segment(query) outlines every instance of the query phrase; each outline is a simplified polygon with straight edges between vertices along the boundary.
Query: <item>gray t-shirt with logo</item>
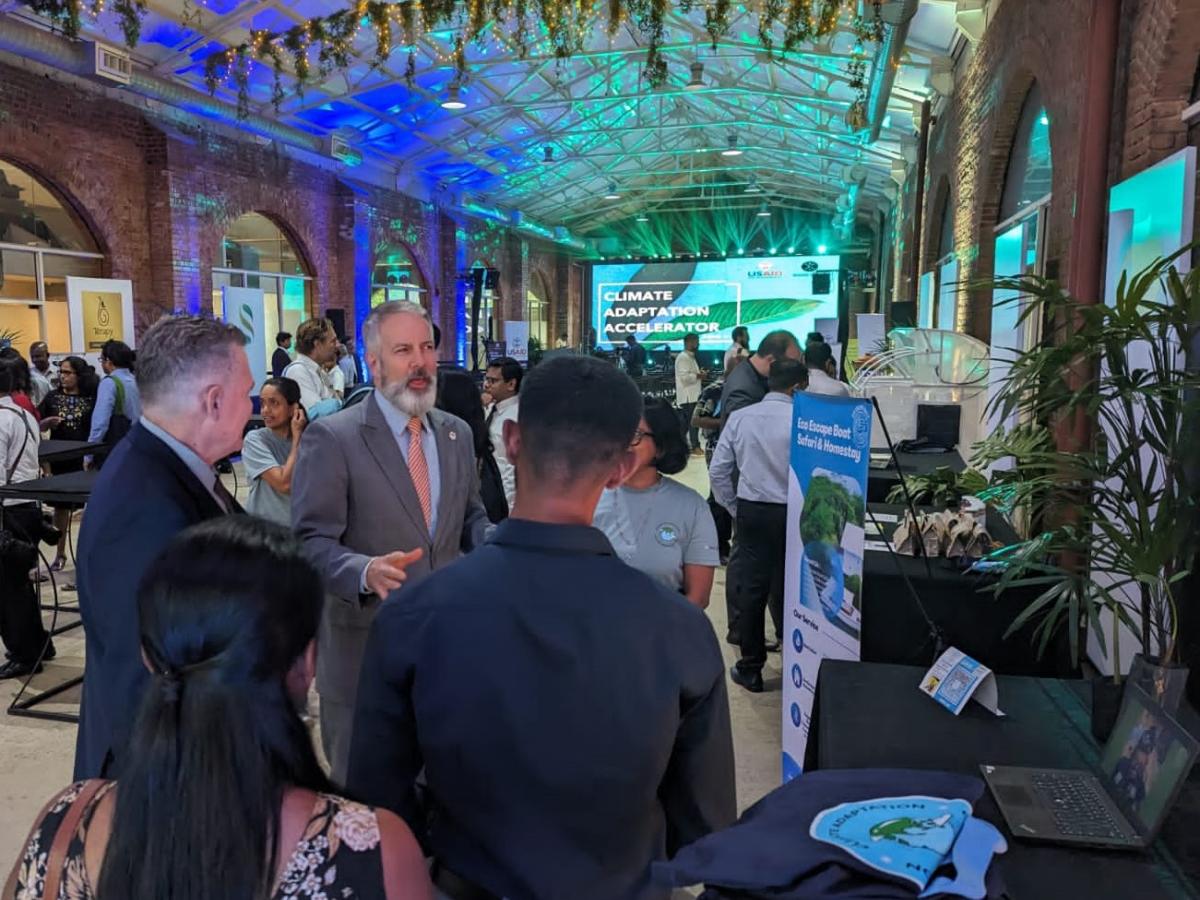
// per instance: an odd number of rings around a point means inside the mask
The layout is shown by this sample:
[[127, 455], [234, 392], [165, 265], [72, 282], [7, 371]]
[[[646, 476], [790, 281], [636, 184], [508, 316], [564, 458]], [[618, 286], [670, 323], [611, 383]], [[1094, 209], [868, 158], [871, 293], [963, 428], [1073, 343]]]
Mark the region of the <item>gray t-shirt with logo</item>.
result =
[[603, 492], [594, 517], [594, 525], [605, 534], [622, 560], [675, 591], [683, 590], [683, 565], [718, 566], [720, 562], [716, 529], [708, 504], [695, 490], [664, 476], [655, 487], [644, 490], [623, 487]]
[[243, 465], [250, 484], [249, 494], [245, 509], [247, 513], [291, 527], [290, 496], [275, 491], [261, 476], [267, 470], [284, 465], [290, 453], [292, 441], [279, 437], [265, 427], [250, 431], [245, 437], [242, 452]]

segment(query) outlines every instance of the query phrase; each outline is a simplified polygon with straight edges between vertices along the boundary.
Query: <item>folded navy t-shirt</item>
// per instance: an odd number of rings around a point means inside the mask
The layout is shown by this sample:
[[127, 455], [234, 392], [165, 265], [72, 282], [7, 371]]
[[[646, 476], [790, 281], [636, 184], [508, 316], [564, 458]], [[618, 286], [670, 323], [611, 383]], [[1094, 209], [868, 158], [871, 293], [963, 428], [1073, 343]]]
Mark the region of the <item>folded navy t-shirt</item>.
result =
[[[809, 831], [814, 818], [823, 811], [842, 803], [911, 795], [964, 800], [974, 805], [983, 793], [983, 781], [970, 776], [934, 771], [878, 769], [833, 769], [806, 773], [773, 791], [745, 812], [736, 825], [709, 835], [679, 851], [671, 861], [654, 864], [654, 879], [663, 886], [682, 887], [703, 883], [708, 887], [701, 900], [769, 898], [796, 900], [803, 898], [913, 898], [919, 893], [910, 882], [893, 878], [863, 863], [844, 850], [811, 837]], [[988, 874], [988, 897], [1001, 896], [1002, 886], [994, 864]]]

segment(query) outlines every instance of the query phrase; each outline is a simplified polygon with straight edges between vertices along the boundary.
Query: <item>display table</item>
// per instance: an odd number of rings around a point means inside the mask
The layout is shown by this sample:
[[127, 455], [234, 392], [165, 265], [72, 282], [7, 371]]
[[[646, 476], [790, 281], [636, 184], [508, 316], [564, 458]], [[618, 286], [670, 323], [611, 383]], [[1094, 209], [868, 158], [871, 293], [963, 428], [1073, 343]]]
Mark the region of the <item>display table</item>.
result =
[[[898, 452], [897, 456], [904, 475], [929, 475], [939, 468], [945, 466], [957, 473], [965, 470], [966, 465], [960, 454], [955, 449], [944, 453], [935, 453], [927, 454]], [[900, 472], [895, 468], [894, 463], [890, 462], [887, 468], [870, 468], [868, 474], [868, 502], [885, 502], [891, 490], [900, 483]], [[870, 450], [872, 456], [880, 454], [890, 454], [887, 448]]]
[[[805, 769], [886, 767], [942, 770], [978, 775], [980, 764], [1096, 769], [1101, 749], [1090, 735], [1090, 683], [1079, 681], [999, 676], [999, 706], [1008, 716], [997, 719], [973, 702], [956, 718], [917, 689], [923, 670], [913, 667], [825, 660], [820, 667]], [[1149, 852], [1097, 851], [1014, 840], [989, 792], [982, 797], [975, 814], [995, 824], [1009, 841], [1009, 852], [999, 859], [1000, 869], [1012, 900], [1031, 898], [1111, 898], [1125, 900], [1200, 896], [1200, 770], [1194, 770], [1154, 847]], [[1197, 717], [1189, 710], [1179, 717], [1184, 727], [1197, 734]]]
[[[1036, 622], [1007, 638], [1003, 637], [1014, 619], [1041, 593], [1042, 588], [1013, 588], [996, 597], [988, 588], [996, 582], [998, 575], [965, 572], [956, 560], [932, 558], [927, 562], [923, 559], [869, 549], [864, 552], [862, 600], [862, 658], [867, 661], [929, 666], [933, 659], [933, 647], [928, 628], [905, 583], [905, 575], [921, 599], [930, 618], [941, 628], [947, 641], [1001, 674], [1067, 676], [1072, 674], [1067, 630], [1063, 626], [1040, 659], [1032, 637]], [[1014, 543], [1019, 537], [1000, 516], [989, 509], [988, 530], [1002, 544]], [[870, 513], [866, 519], [867, 541], [891, 537], [897, 523], [880, 522], [882, 536], [874, 533]], [[901, 518], [905, 506], [871, 503], [868, 510]]]
[[[86, 504], [100, 472], [92, 470], [66, 473], [0, 487], [0, 499], [12, 499], [50, 503]], [[82, 684], [82, 675], [72, 677], [61, 683], [28, 697], [24, 696], [36, 675], [32, 674], [24, 679], [20, 689], [11, 702], [7, 711], [9, 715], [78, 723], [78, 714], [38, 710], [38, 705]], [[53, 608], [56, 613], [78, 613], [78, 607], [60, 607], [55, 589]], [[75, 621], [66, 625], [52, 628], [50, 635], [60, 634], [80, 626], [82, 621]]]
[[103, 442], [96, 442], [48, 439], [39, 442], [38, 453], [39, 463], [54, 463], [74, 460], [104, 450], [106, 446]]

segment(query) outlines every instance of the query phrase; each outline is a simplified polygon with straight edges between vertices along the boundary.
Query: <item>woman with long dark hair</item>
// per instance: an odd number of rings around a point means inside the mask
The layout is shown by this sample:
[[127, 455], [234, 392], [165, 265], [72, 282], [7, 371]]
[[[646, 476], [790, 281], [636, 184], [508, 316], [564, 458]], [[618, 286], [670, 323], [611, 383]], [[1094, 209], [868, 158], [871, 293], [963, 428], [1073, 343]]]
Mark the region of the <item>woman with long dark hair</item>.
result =
[[480, 482], [481, 498], [490, 522], [498, 523], [509, 516], [509, 510], [501, 475], [490, 439], [479, 388], [474, 379], [465, 369], [455, 368], [440, 371], [437, 406], [444, 411], [453, 414], [467, 423], [471, 429]]
[[[423, 857], [411, 833], [399, 818], [334, 796], [296, 708], [304, 703], [315, 668], [315, 637], [323, 601], [323, 581], [287, 528], [258, 518], [238, 516], [211, 520], [183, 531], [149, 568], [138, 592], [141, 644], [144, 662], [152, 672], [118, 781], [81, 782], [54, 799], [36, 825], [3, 896], [41, 897], [46, 878], [59, 878], [70, 900], [259, 900], [324, 896], [384, 900], [429, 900], [432, 892]], [[64, 820], [79, 822], [62, 859], [46, 857]]]
[[595, 512], [594, 525], [608, 537], [615, 551], [626, 563], [685, 596], [701, 609], [708, 607], [715, 570], [719, 562], [716, 528], [706, 500], [691, 488], [666, 476], [681, 472], [687, 465], [690, 453], [682, 424], [673, 406], [660, 398], [645, 398], [643, 416], [631, 444], [638, 467], [619, 488], [604, 491]]
[[[99, 380], [93, 367], [80, 356], [68, 356], [59, 363], [59, 386], [48, 393], [38, 408], [42, 429], [49, 432], [51, 438], [57, 440], [86, 441], [89, 435]], [[68, 503], [54, 503], [54, 524], [60, 533], [56, 556], [50, 568], [60, 572], [66, 565], [66, 545], [73, 511], [82, 508], [82, 504]], [[62, 474], [81, 470], [83, 466], [82, 458], [50, 463], [51, 474]]]
[[8, 346], [0, 349], [0, 358], [12, 362], [14, 367], [15, 388], [9, 395], [15, 404], [31, 414], [36, 419], [40, 418], [32, 398], [32, 380], [31, 371], [28, 363], [22, 355], [14, 348]]

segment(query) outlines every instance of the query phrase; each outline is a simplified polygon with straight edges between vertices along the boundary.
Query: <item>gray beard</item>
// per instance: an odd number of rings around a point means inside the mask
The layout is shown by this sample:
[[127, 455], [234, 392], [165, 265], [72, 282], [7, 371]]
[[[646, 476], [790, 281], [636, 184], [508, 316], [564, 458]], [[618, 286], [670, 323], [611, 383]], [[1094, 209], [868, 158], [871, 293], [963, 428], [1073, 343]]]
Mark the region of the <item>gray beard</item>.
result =
[[422, 393], [408, 388], [407, 381], [386, 381], [379, 386], [378, 390], [397, 410], [409, 417], [422, 417], [435, 407], [437, 390], [435, 379], [431, 378], [429, 387]]

